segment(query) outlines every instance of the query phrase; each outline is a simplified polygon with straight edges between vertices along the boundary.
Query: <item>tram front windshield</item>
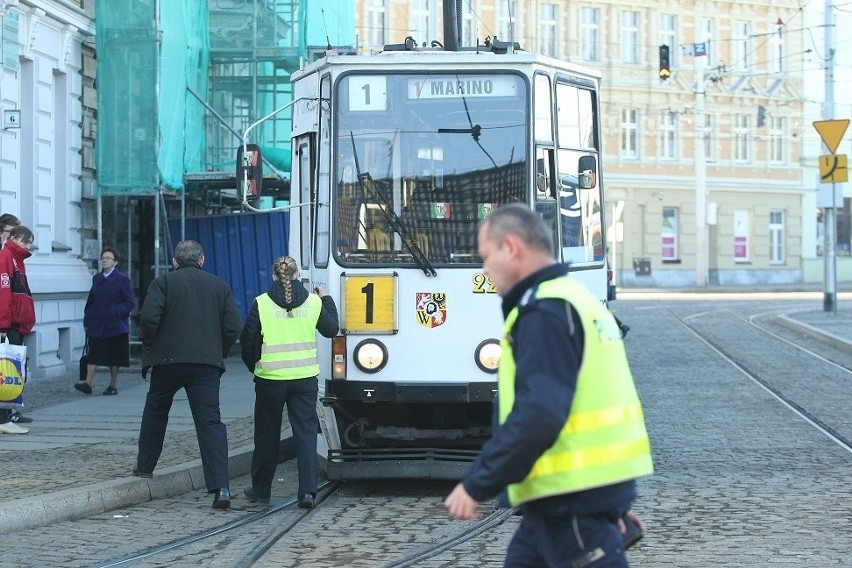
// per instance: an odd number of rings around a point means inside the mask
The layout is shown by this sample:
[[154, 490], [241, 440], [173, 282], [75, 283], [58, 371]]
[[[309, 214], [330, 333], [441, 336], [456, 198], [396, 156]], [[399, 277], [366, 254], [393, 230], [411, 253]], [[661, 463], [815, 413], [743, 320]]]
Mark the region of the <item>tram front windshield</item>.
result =
[[499, 205], [526, 201], [527, 157], [527, 83], [517, 74], [417, 74], [348, 74], [338, 82], [335, 130], [334, 217], [335, 252], [341, 265], [375, 265], [450, 266], [480, 263], [476, 241], [478, 222]]

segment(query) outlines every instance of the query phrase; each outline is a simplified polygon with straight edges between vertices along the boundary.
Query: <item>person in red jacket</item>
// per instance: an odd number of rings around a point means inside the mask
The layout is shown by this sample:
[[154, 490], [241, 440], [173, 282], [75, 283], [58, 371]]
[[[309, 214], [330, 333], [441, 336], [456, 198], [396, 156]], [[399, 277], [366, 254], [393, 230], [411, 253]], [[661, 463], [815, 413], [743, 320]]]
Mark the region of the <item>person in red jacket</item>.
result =
[[[35, 312], [33, 299], [27, 281], [24, 260], [31, 255], [30, 249], [34, 238], [31, 230], [25, 226], [19, 225], [12, 228], [8, 238], [0, 251], [0, 340], [6, 340], [15, 345], [23, 345], [23, 338], [30, 333], [35, 323]], [[19, 397], [16, 401], [9, 403], [0, 403], [0, 433], [19, 434], [27, 433], [29, 429], [18, 426], [12, 419], [12, 410], [23, 407], [23, 398]]]

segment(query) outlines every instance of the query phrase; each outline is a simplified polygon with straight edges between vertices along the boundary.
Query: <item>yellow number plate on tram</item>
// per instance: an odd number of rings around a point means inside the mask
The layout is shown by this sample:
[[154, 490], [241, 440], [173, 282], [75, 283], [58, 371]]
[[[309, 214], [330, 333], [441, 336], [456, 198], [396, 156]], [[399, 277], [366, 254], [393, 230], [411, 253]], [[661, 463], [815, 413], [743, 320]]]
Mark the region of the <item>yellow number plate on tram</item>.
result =
[[384, 333], [391, 334], [397, 331], [396, 297], [397, 289], [397, 278], [396, 274], [346, 276], [341, 275], [344, 294], [342, 328], [345, 333]]

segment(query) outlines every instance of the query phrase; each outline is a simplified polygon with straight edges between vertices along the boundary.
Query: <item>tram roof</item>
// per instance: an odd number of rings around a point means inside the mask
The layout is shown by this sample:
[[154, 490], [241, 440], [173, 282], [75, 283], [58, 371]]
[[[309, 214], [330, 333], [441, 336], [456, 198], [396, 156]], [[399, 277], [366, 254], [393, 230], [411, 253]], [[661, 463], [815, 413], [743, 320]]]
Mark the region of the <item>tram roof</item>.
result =
[[291, 81], [315, 72], [319, 69], [330, 66], [355, 66], [364, 68], [381, 67], [391, 70], [417, 71], [425, 64], [440, 69], [444, 67], [457, 70], [459, 65], [491, 66], [509, 68], [518, 65], [530, 65], [537, 64], [562, 70], [591, 78], [602, 79], [602, 73], [596, 69], [524, 51], [504, 54], [496, 54], [489, 51], [450, 51], [434, 49], [428, 49], [417, 51], [385, 51], [372, 55], [343, 55], [331, 53], [292, 74]]

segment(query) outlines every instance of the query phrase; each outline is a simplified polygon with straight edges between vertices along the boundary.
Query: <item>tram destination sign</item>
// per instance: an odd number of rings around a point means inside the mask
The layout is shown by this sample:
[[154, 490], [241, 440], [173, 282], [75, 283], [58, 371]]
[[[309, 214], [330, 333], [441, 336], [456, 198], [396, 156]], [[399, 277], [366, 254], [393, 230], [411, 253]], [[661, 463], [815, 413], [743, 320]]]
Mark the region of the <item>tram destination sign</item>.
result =
[[509, 75], [455, 75], [451, 76], [431, 76], [408, 79], [408, 99], [480, 98], [516, 96], [519, 82], [515, 76]]

